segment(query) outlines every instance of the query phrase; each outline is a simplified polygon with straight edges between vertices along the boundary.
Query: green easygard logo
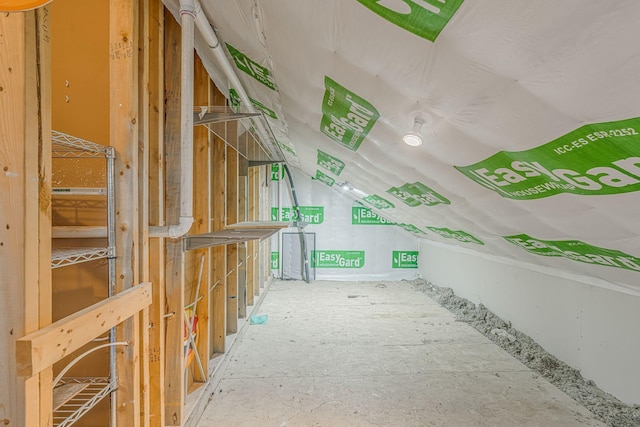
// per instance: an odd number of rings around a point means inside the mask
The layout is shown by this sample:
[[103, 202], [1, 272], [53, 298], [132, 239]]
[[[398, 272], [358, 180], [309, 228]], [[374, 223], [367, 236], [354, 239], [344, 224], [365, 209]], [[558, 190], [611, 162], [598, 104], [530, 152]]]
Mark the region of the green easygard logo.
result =
[[272, 79], [272, 77], [268, 69], [260, 65], [246, 56], [246, 55], [227, 43], [225, 43], [237, 67], [242, 71], [266, 86], [275, 91], [275, 84]]
[[473, 243], [481, 245], [484, 245], [484, 243], [472, 235], [463, 231], [458, 230], [456, 231], [446, 228], [426, 227], [431, 231], [445, 238], [449, 238], [457, 240], [464, 243]]
[[284, 178], [285, 171], [283, 166], [280, 164], [272, 164], [271, 167], [271, 180], [274, 181], [278, 181]]
[[395, 205], [387, 200], [377, 195], [371, 195], [364, 197], [362, 200], [368, 203], [378, 209], [382, 209], [393, 208], [395, 207]]
[[[274, 119], [277, 119], [275, 112], [270, 109], [263, 104], [258, 101], [254, 99], [249, 97], [250, 102], [258, 109], [262, 111], [266, 115]], [[241, 105], [241, 100], [234, 88], [229, 88], [229, 95], [230, 95], [229, 99], [231, 106], [236, 108]]]
[[414, 198], [406, 191], [401, 188], [403, 187], [391, 187], [387, 192], [395, 197], [400, 200], [407, 205], [411, 207], [416, 207], [421, 205], [422, 203]]
[[431, 41], [435, 40], [446, 25], [463, 2], [463, 0], [359, 0], [357, 1], [385, 19], [414, 34]]
[[640, 271], [640, 259], [617, 250], [601, 248], [576, 240], [548, 241], [533, 238], [525, 234], [519, 234], [521, 235], [507, 236], [503, 238], [533, 254], [545, 256], [549, 256], [562, 257], [581, 262], [625, 269], [635, 271]]
[[369, 208], [358, 206], [352, 206], [352, 225], [394, 225], [394, 223], [385, 219], [381, 217], [371, 209]]
[[331, 250], [317, 250], [312, 252], [312, 259], [313, 265], [317, 268], [361, 268], [364, 266], [365, 258], [365, 251], [353, 251]]
[[432, 206], [439, 204], [450, 204], [450, 201], [435, 191], [420, 182], [413, 183], [407, 183], [400, 187], [393, 187], [386, 191], [387, 193], [392, 194], [409, 206], [414, 207], [421, 205]]
[[500, 152], [481, 162], [469, 166], [456, 168], [469, 178], [504, 197], [520, 200], [537, 199], [564, 193], [587, 195], [617, 194], [640, 191], [640, 117], [619, 121], [585, 125], [568, 134], [541, 146], [527, 151], [515, 152]]
[[325, 75], [325, 86], [326, 90], [323, 98], [322, 111], [323, 115], [320, 128], [322, 133], [353, 151], [357, 151], [360, 145], [379, 117], [378, 111], [367, 101], [342, 86]]
[[278, 270], [280, 266], [279, 259], [279, 252], [275, 251], [272, 251], [271, 254], [271, 270]]
[[321, 171], [320, 170], [316, 170], [316, 172], [315, 179], [325, 184], [330, 187], [334, 185], [335, 181], [335, 180]]
[[392, 268], [418, 268], [418, 251], [392, 251]]
[[[281, 221], [299, 221], [304, 222], [310, 224], [321, 224], [324, 220], [324, 207], [320, 206], [300, 206], [300, 219], [296, 217], [296, 212], [295, 208], [281, 208]], [[277, 208], [272, 208], [272, 219], [274, 214], [273, 209], [276, 209], [275, 215], [277, 216]]]
[[396, 223], [396, 225], [402, 228], [406, 231], [413, 234], [426, 235], [427, 233], [412, 224], [398, 223]]
[[331, 172], [338, 177], [345, 167], [345, 163], [339, 159], [328, 154], [318, 149], [317, 152], [317, 165]]
[[287, 144], [280, 141], [277, 142], [279, 146], [283, 151], [287, 152], [292, 155], [297, 157], [297, 153], [293, 147]]

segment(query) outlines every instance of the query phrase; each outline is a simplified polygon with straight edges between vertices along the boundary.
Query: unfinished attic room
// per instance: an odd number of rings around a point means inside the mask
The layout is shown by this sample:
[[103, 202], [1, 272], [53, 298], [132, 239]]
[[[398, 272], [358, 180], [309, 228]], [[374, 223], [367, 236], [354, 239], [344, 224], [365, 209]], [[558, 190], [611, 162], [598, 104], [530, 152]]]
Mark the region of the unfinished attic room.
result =
[[17, 427], [213, 427], [352, 427], [387, 426], [502, 427], [640, 427], [640, 1], [632, 0], [0, 0], [0, 426]]

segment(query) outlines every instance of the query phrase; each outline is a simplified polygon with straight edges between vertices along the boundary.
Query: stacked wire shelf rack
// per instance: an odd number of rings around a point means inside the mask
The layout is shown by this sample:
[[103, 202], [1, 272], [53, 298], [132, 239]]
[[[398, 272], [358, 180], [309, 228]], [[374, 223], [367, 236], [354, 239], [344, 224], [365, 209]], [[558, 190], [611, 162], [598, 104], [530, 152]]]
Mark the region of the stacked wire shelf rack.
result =
[[[52, 131], [52, 158], [61, 159], [74, 159], [101, 158], [105, 159], [106, 188], [94, 187], [82, 187], [52, 188], [52, 196], [62, 198], [81, 196], [97, 196], [106, 198], [107, 224], [104, 228], [104, 236], [107, 242], [105, 247], [68, 247], [52, 249], [51, 264], [52, 269], [103, 259], [108, 261], [108, 297], [114, 296], [115, 290], [115, 184], [115, 151], [113, 147], [105, 146], [57, 131]], [[58, 383], [54, 385], [53, 423], [54, 427], [67, 427], [72, 425], [99, 403], [104, 398], [115, 392], [117, 385], [115, 366], [115, 333], [112, 329], [109, 335], [110, 348], [108, 377], [62, 377]], [[74, 232], [69, 237], [76, 235], [80, 238], [84, 237], [83, 230], [92, 227], [74, 226], [59, 227]], [[114, 407], [112, 398], [111, 411], [111, 424], [114, 420]], [[76, 359], [68, 365], [66, 369], [80, 360]], [[53, 227], [53, 234], [56, 238], [56, 227]]]

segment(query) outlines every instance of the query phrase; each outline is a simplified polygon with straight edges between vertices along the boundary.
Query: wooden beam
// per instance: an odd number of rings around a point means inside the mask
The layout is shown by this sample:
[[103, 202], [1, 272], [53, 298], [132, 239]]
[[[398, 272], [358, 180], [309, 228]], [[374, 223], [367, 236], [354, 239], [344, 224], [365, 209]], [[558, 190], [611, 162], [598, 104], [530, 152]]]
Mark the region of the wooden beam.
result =
[[[37, 88], [38, 80], [38, 45], [35, 12], [25, 13], [25, 24], [26, 52], [24, 68], [25, 72], [25, 121], [24, 170], [25, 188], [24, 221], [25, 225], [24, 240], [24, 260], [37, 260], [38, 268], [33, 269], [29, 262], [24, 262], [24, 281], [25, 300], [24, 308], [25, 332], [33, 331], [38, 329], [42, 320], [40, 316], [40, 295], [39, 282], [40, 270], [39, 215], [39, 149], [39, 135], [42, 131], [38, 117], [40, 110], [40, 95]], [[40, 390], [38, 382], [39, 378], [32, 378], [25, 381], [25, 396], [26, 408], [25, 419], [27, 424], [37, 421], [43, 418], [48, 419], [48, 410], [41, 414]], [[44, 291], [50, 291], [44, 302], [51, 301], [51, 287], [45, 287]], [[44, 376], [52, 372], [50, 369]], [[36, 162], [28, 159], [38, 159]], [[44, 255], [50, 253], [49, 249]]]
[[35, 375], [115, 326], [125, 321], [147, 307], [151, 302], [151, 284], [147, 282], [119, 293], [115, 296], [102, 301], [55, 322], [45, 327], [16, 340], [17, 375], [30, 377]]
[[254, 303], [255, 282], [254, 278], [255, 276], [255, 265], [253, 256], [256, 247], [260, 243], [253, 240], [247, 242], [247, 305], [252, 307]]
[[[152, 55], [155, 56], [156, 52], [151, 50], [157, 39], [152, 42], [151, 25], [151, 18], [150, 0], [140, 0], [139, 4], [138, 25], [139, 30], [138, 39], [138, 77], [139, 81], [138, 90], [139, 105], [138, 136], [138, 147], [139, 163], [137, 180], [139, 199], [144, 202], [138, 204], [138, 212], [139, 230], [137, 243], [138, 255], [141, 280], [145, 282], [150, 281], [150, 244], [149, 239], [150, 207], [148, 202], [150, 191], [149, 179], [150, 163], [149, 159], [151, 116], [150, 99], [152, 95], [151, 80], [152, 71], [150, 67]], [[142, 313], [139, 326], [141, 370], [140, 374], [141, 394], [140, 426], [150, 427], [150, 364], [148, 358], [150, 347], [150, 332], [149, 327], [150, 311], [147, 307]]]
[[[254, 280], [256, 284], [255, 295], [259, 295], [261, 290], [264, 286], [262, 271], [261, 252], [262, 245], [258, 242], [256, 242], [254, 256], [255, 272], [255, 276]], [[261, 172], [265, 169], [257, 167], [255, 168], [254, 197], [254, 212], [255, 220], [259, 220], [261, 217], [260, 205], [262, 196], [261, 189], [262, 177]]]
[[[243, 278], [239, 273], [238, 263], [239, 249], [239, 244], [227, 245], [227, 323], [226, 334], [236, 333], [238, 329], [238, 317], [243, 317], [240, 313], [244, 313], [246, 318], [246, 284]], [[238, 222], [238, 160], [239, 156], [237, 151], [232, 146], [226, 145], [226, 224], [234, 224]], [[235, 121], [226, 123], [227, 131], [227, 141], [233, 141], [237, 134], [237, 123]]]
[[[170, 316], [166, 319], [165, 332], [165, 425], [178, 426], [183, 422], [184, 402], [184, 353], [183, 346], [184, 324], [184, 286], [185, 282], [184, 259], [181, 240], [166, 239], [165, 268], [165, 308]], [[165, 205], [166, 223], [173, 224], [178, 222], [180, 210], [181, 154], [180, 115], [181, 83], [181, 31], [180, 26], [169, 12], [165, 9], [165, 65], [164, 74], [165, 96]]]
[[[194, 214], [195, 223], [193, 229], [194, 234], [207, 233], [211, 231], [211, 208], [210, 167], [210, 158], [209, 130], [203, 126], [195, 126], [194, 131]], [[211, 249], [202, 249], [195, 252], [198, 267], [200, 258], [204, 256], [204, 264], [200, 291], [196, 298], [200, 298], [195, 310], [198, 316], [197, 333], [197, 350], [204, 372], [204, 378], [194, 362], [193, 369], [195, 380], [199, 382], [206, 382], [208, 378], [208, 359], [210, 352], [209, 346], [210, 336], [209, 307], [210, 301], [208, 288], [210, 281]], [[194, 105], [209, 105], [209, 90], [210, 80], [206, 70], [200, 58], [196, 54], [194, 69]]]
[[[109, 0], [109, 21], [110, 139], [110, 143], [117, 150], [116, 169], [116, 289], [119, 292], [130, 288], [139, 281], [139, 261], [134, 254], [134, 242], [138, 241], [138, 216], [137, 212], [138, 190], [137, 175], [138, 165], [138, 107], [137, 52], [138, 4], [137, 0]], [[116, 426], [137, 427], [140, 423], [140, 411], [139, 342], [136, 338], [139, 328], [139, 316], [134, 316], [116, 327], [116, 340], [130, 342], [129, 346], [116, 348], [116, 367], [118, 379], [118, 388], [116, 394]]]
[[[255, 281], [256, 266], [255, 263], [255, 252], [260, 242], [247, 242], [247, 305], [253, 306], [256, 288], [260, 290], [260, 286]], [[252, 222], [258, 220], [256, 200], [257, 191], [258, 189], [256, 185], [257, 179], [257, 168], [249, 168], [248, 199], [248, 215], [247, 220]]]
[[[26, 382], [16, 377], [16, 358], [13, 348], [15, 338], [39, 327], [39, 314], [37, 281], [28, 280], [27, 257], [32, 257], [29, 261], [38, 260], [37, 242], [24, 240], [34, 238], [27, 229], [35, 224], [27, 224], [26, 203], [33, 205], [33, 201], [28, 201], [30, 184], [26, 180], [36, 177], [28, 175], [26, 155], [33, 144], [33, 134], [28, 135], [27, 128], [33, 124], [33, 104], [38, 100], [32, 99], [34, 91], [28, 86], [34, 82], [27, 74], [28, 56], [34, 54], [32, 45], [36, 38], [28, 35], [29, 28], [34, 29], [33, 13], [0, 14], [0, 20], [0, 95], [0, 164], [0, 191], [3, 196], [0, 206], [0, 277], [3, 313], [0, 326], [0, 377], [5, 379], [6, 387], [0, 388], [0, 403], [3, 409], [0, 422], [12, 425], [36, 425], [39, 421], [39, 397], [37, 380]], [[35, 309], [25, 310], [27, 299], [35, 296]], [[32, 408], [27, 409], [27, 402], [35, 399]]]
[[[35, 11], [36, 27], [35, 25], [36, 53], [33, 68], [36, 74], [36, 86], [40, 89], [36, 96], [39, 100], [37, 112], [39, 119], [36, 129], [38, 133], [37, 138], [39, 142], [37, 152], [38, 164], [37, 179], [38, 184], [37, 195], [33, 194], [33, 199], [38, 201], [38, 293], [39, 329], [52, 323], [52, 281], [50, 264], [51, 254], [51, 240], [52, 236], [51, 223], [52, 214], [51, 207], [51, 174], [52, 170], [51, 149], [51, 94], [52, 90], [51, 79], [51, 61], [50, 6], [46, 6]], [[41, 371], [39, 375], [39, 411], [40, 425], [53, 425], [51, 409], [53, 404], [52, 382], [53, 378], [53, 367]]]
[[[248, 162], [245, 157], [239, 156], [238, 159], [238, 176], [239, 174], [237, 203], [238, 207], [238, 223], [244, 223], [249, 221], [248, 210], [248, 199], [249, 171]], [[239, 280], [242, 282], [245, 289], [246, 299], [247, 306], [254, 306], [252, 275], [249, 273], [251, 269], [250, 260], [248, 256], [254, 242], [250, 241], [244, 244], [239, 250], [239, 257], [238, 261], [241, 276]], [[246, 132], [238, 138], [247, 141], [248, 134]]]
[[[211, 303], [211, 356], [226, 353], [226, 335], [227, 307], [226, 303], [227, 297], [227, 259], [225, 246], [220, 246], [212, 249], [213, 255], [213, 275], [211, 283], [212, 288]], [[223, 230], [226, 224], [226, 161], [225, 141], [217, 135], [226, 135], [224, 123], [212, 124], [215, 134], [211, 138], [211, 219], [212, 231]], [[211, 84], [210, 100], [211, 106], [226, 105], [226, 97]]]
[[237, 244], [238, 250], [236, 262], [238, 266], [238, 291], [240, 300], [238, 310], [238, 318], [247, 318], [248, 295], [247, 292], [247, 267], [246, 263], [247, 245], [247, 241]]
[[[147, 178], [149, 187], [149, 225], [164, 225], [164, 85], [163, 80], [164, 70], [164, 7], [161, 0], [148, 0], [149, 53], [148, 57], [149, 65], [148, 105], [149, 119], [149, 173]], [[148, 357], [150, 382], [149, 387], [149, 411], [146, 417], [152, 427], [165, 427], [164, 402], [165, 318], [165, 264], [164, 239], [158, 238], [149, 240], [149, 278], [153, 287], [152, 303], [149, 309], [149, 350]]]

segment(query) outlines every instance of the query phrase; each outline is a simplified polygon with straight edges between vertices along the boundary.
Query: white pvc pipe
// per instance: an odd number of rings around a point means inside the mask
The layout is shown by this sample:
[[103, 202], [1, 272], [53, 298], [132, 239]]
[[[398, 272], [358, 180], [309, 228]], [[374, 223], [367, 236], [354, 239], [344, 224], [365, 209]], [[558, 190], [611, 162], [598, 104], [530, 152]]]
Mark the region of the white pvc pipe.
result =
[[186, 234], [194, 223], [193, 212], [193, 111], [194, 88], [193, 84], [194, 76], [194, 21], [196, 17], [196, 4], [194, 0], [180, 0], [180, 11], [182, 32], [181, 55], [181, 127], [180, 135], [181, 141], [181, 156], [180, 215], [178, 223], [166, 226], [149, 226], [149, 237], [162, 237], [177, 238]]
[[[198, 0], [194, 0], [195, 4], [196, 16], [195, 23], [197, 28], [219, 63], [223, 72], [228, 79], [231, 86], [235, 88], [243, 104], [252, 112], [257, 112], [249, 98], [233, 67], [229, 61], [215, 33], [202, 9]], [[263, 124], [260, 120], [254, 120], [253, 122], [260, 138], [264, 141], [266, 150], [269, 150], [270, 144], [267, 142], [270, 141], [269, 134]], [[278, 154], [273, 152], [270, 154]]]

